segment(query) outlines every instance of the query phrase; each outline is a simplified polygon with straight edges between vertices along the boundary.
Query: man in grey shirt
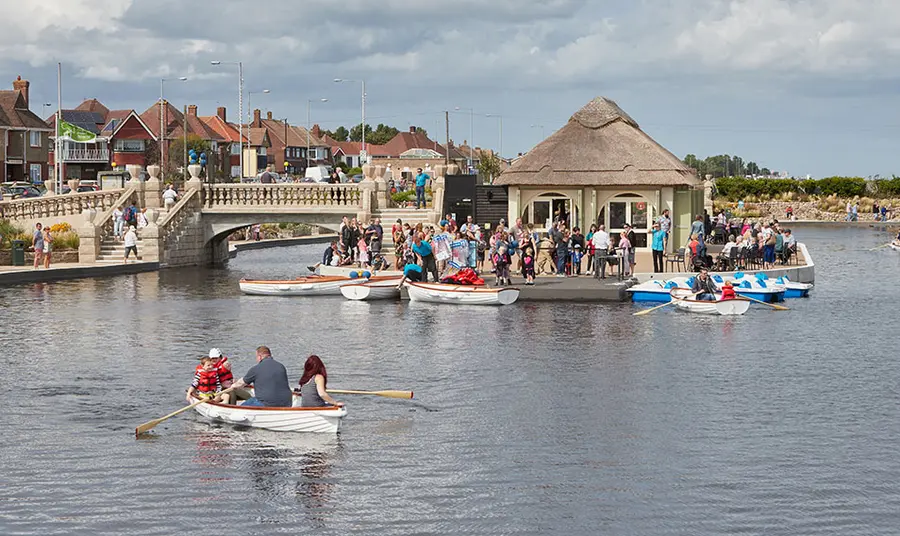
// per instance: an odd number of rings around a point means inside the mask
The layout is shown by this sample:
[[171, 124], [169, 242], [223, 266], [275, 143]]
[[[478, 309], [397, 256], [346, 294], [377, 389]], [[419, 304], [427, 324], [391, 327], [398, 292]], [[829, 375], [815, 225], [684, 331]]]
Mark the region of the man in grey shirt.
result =
[[292, 394], [285, 367], [271, 357], [271, 350], [265, 346], [259, 346], [256, 352], [257, 364], [250, 368], [244, 376], [233, 384], [232, 389], [238, 389], [250, 384], [254, 385], [255, 396], [244, 402], [243, 406], [288, 407], [292, 407]]

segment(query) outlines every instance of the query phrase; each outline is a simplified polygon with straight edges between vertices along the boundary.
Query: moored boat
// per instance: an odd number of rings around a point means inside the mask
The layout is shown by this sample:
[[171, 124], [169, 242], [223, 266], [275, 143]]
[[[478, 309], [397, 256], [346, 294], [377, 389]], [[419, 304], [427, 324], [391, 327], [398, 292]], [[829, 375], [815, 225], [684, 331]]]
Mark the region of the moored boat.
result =
[[284, 408], [262, 407], [244, 407], [240, 405], [223, 404], [209, 402], [195, 406], [197, 412], [208, 419], [232, 424], [277, 431], [327, 433], [334, 434], [340, 431], [342, 418], [348, 413], [345, 407], [324, 407], [308, 408], [298, 407]]
[[790, 281], [787, 274], [776, 279], [775, 282], [785, 287], [785, 298], [799, 298], [808, 297], [814, 285], [810, 283], [802, 283]]
[[400, 291], [399, 287], [402, 277], [377, 276], [370, 278], [367, 282], [356, 285], [344, 285], [340, 290], [344, 297], [351, 300], [361, 301], [365, 301], [389, 299], [396, 299], [400, 297]]
[[519, 289], [512, 287], [490, 288], [476, 286], [454, 285], [435, 283], [422, 283], [406, 282], [405, 284], [411, 301], [416, 301], [434, 303], [447, 303], [469, 305], [508, 305], [516, 302], [519, 296]]
[[[785, 287], [766, 280], [766, 278], [748, 276], [742, 272], [736, 272], [730, 280], [734, 286], [734, 290], [739, 296], [743, 296], [768, 303], [771, 303], [783, 301], [785, 297]], [[716, 274], [711, 276], [717, 285], [722, 285], [725, 280], [721, 275]], [[765, 276], [765, 274], [757, 274], [757, 276], [761, 275]]]
[[292, 280], [253, 280], [241, 279], [240, 288], [243, 293], [253, 295], [286, 296], [341, 295], [341, 287], [348, 285], [356, 285], [366, 282], [367, 279], [352, 278], [344, 276], [327, 276], [315, 277], [303, 277]]
[[625, 290], [631, 295], [633, 302], [654, 302], [663, 303], [671, 301], [670, 289], [674, 288], [688, 286], [688, 278], [682, 277], [678, 277], [667, 280], [661, 280], [653, 279], [633, 286]]
[[891, 249], [895, 251], [900, 251], [900, 245], [893, 243], [891, 243], [890, 246]]
[[734, 299], [726, 300], [721, 300], [721, 295], [718, 295], [716, 301], [704, 301], [693, 299], [691, 289], [678, 289], [671, 290], [675, 308], [691, 313], [713, 315], [742, 315], [746, 313], [749, 308], [751, 301], [739, 297]]
[[377, 271], [369, 268], [363, 268], [348, 266], [341, 266], [335, 267], [321, 264], [306, 267], [316, 275], [321, 276], [337, 276], [352, 277], [354, 273], [358, 277], [368, 277], [373, 275], [386, 276], [398, 276], [402, 277], [402, 271], [388, 270]]

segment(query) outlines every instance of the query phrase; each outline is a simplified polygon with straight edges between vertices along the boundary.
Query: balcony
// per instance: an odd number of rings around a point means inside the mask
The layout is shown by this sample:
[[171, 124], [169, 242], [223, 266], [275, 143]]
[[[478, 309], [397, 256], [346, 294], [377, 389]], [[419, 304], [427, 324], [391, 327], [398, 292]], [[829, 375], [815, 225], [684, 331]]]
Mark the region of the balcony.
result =
[[63, 160], [65, 162], [109, 162], [109, 152], [107, 148], [93, 148], [89, 149], [75, 148], [64, 148], [62, 152]]

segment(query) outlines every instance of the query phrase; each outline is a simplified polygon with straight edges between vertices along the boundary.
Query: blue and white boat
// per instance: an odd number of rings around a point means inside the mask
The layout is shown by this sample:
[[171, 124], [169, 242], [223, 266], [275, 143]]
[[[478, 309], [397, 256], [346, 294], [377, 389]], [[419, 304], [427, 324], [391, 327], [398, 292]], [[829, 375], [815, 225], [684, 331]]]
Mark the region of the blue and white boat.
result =
[[[763, 277], [752, 277], [742, 272], [736, 272], [733, 277], [729, 279], [734, 286], [735, 294], [768, 303], [779, 302], [784, 300], [786, 291], [785, 287], [771, 281], [767, 281], [768, 277], [763, 273], [756, 274]], [[725, 281], [721, 275], [716, 274], [711, 277], [718, 285], [722, 285]]]
[[786, 274], [775, 279], [775, 283], [785, 286], [785, 298], [799, 298], [808, 297], [814, 285], [810, 283], [802, 283], [790, 281]]
[[631, 296], [633, 302], [654, 302], [663, 303], [671, 301], [671, 289], [675, 288], [684, 287], [690, 288], [693, 283], [693, 278], [678, 277], [668, 280], [659, 280], [653, 279], [628, 288], [627, 291]]

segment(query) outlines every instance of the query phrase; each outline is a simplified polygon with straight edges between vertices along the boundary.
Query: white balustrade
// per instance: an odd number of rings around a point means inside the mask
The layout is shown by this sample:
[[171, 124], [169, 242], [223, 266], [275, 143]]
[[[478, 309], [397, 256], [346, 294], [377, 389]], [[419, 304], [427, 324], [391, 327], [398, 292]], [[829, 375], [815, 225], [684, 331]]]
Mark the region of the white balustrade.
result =
[[105, 162], [109, 160], [109, 149], [64, 149], [62, 152], [64, 161], [71, 162], [83, 161], [98, 162]]
[[11, 221], [73, 216], [80, 216], [85, 209], [95, 209], [98, 213], [111, 210], [119, 196], [123, 193], [125, 189], [114, 189], [91, 192], [75, 193], [13, 200], [0, 203], [0, 219], [7, 219]]
[[254, 211], [253, 207], [282, 209], [301, 208], [356, 208], [361, 206], [361, 188], [356, 184], [330, 184], [308, 183], [274, 184], [260, 184], [205, 184], [202, 188], [202, 209], [207, 210], [217, 210], [232, 211], [247, 210]]

